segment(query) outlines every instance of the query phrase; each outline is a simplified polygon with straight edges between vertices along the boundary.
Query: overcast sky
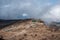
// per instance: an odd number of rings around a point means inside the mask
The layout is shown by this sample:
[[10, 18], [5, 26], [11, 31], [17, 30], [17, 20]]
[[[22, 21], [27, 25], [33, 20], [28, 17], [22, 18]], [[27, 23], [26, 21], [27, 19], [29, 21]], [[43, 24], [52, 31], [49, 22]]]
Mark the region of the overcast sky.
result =
[[0, 19], [17, 19], [30, 18], [39, 18], [45, 21], [60, 21], [60, 0], [0, 0]]

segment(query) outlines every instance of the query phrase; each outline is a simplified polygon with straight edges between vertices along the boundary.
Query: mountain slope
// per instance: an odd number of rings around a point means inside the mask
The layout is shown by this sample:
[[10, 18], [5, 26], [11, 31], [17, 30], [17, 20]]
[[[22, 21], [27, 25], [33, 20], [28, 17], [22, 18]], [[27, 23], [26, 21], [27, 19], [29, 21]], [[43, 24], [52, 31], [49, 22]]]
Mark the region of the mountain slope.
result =
[[[19, 21], [11, 25], [9, 25], [9, 26], [4, 28], [0, 30], [0, 39], [11, 40], [60, 40], [60, 29], [58, 30], [57, 30], [53, 28], [51, 28], [45, 25], [45, 24], [42, 20], [31, 19], [27, 20]], [[55, 32], [55, 30], [56, 30], [56, 31]]]

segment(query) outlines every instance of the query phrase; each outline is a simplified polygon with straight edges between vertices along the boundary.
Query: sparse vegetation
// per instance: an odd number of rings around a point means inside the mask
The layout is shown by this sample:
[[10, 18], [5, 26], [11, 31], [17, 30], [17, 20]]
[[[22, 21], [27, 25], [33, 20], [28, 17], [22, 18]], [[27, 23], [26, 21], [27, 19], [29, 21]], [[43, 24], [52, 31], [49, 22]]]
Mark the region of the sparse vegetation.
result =
[[37, 22], [37, 20], [32, 20], [32, 22]]

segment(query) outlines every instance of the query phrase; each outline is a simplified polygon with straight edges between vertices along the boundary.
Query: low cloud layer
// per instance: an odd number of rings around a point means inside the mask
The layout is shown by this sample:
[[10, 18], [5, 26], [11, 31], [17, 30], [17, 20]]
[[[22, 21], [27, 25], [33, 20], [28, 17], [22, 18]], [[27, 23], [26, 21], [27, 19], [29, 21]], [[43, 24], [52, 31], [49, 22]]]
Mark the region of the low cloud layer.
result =
[[42, 19], [48, 22], [54, 21], [59, 22], [60, 22], [60, 5], [56, 5], [52, 7], [51, 7], [49, 11], [48, 9], [48, 11], [44, 16], [43, 14]]
[[55, 21], [60, 21], [60, 15], [59, 17], [60, 13], [60, 2], [59, 4], [60, 0], [0, 0], [0, 19], [8, 19], [6, 20], [13, 19], [18, 19], [31, 18], [39, 18], [47, 22], [50, 21], [48, 22]]

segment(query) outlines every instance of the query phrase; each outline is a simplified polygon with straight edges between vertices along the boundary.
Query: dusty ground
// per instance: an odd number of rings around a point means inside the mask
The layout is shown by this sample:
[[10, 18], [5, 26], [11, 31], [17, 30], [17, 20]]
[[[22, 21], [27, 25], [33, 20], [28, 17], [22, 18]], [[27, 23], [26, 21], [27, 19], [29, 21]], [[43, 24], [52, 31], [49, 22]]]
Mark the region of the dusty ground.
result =
[[45, 25], [43, 21], [38, 21], [32, 20], [34, 21], [30, 20], [26, 20], [21, 22], [19, 21], [7, 27], [0, 30], [0, 40], [60, 40], [60, 29], [57, 30], [53, 28], [49, 28], [49, 27]]

